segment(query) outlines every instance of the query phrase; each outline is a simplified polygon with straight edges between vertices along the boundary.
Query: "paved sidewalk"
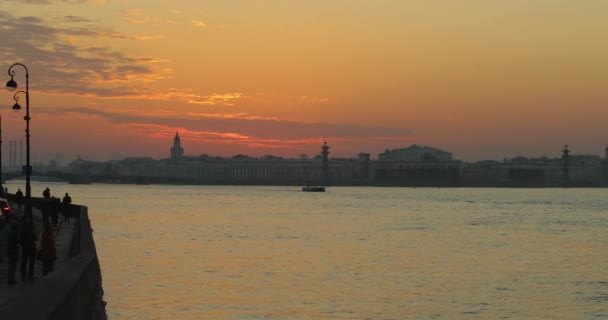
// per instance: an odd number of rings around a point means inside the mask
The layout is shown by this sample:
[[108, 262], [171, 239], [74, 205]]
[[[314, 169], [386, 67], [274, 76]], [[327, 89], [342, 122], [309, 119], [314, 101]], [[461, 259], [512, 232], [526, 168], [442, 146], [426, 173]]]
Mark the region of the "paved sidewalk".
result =
[[[20, 278], [20, 261], [18, 261], [16, 274], [17, 284], [13, 285], [8, 285], [8, 259], [6, 256], [6, 241], [0, 240], [0, 253], [3, 257], [3, 261], [0, 265], [0, 304], [5, 305], [10, 304], [12, 299], [17, 299], [21, 296], [20, 292], [27, 288], [34, 286], [42, 279], [42, 262], [37, 260], [35, 266], [34, 280], [30, 281], [22, 282]], [[54, 272], [61, 268], [63, 263], [70, 259], [70, 249], [72, 236], [76, 221], [76, 219], [71, 218], [70, 222], [62, 222], [63, 218], [60, 215], [60, 221], [55, 233], [55, 239], [58, 257], [54, 266]], [[42, 213], [34, 207], [33, 211], [35, 226], [35, 231], [38, 236], [37, 249], [40, 245], [40, 236], [43, 230], [42, 221]], [[14, 206], [13, 212], [20, 216], [24, 213]], [[2, 232], [8, 232], [9, 225], [5, 225], [4, 230], [0, 231], [0, 237], [3, 236]]]

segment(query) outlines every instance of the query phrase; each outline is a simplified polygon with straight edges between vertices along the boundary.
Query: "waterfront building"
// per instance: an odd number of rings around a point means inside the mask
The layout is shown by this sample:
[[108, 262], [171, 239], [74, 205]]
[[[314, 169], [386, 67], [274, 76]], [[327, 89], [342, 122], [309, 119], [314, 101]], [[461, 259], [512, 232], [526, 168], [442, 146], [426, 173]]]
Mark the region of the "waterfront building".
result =
[[443, 162], [452, 161], [452, 153], [426, 146], [420, 146], [415, 144], [406, 148], [398, 149], [386, 150], [378, 155], [378, 161], [389, 161], [412, 162], [421, 162], [428, 161]]
[[562, 186], [564, 179], [564, 167], [568, 168], [568, 176], [573, 186], [608, 186], [608, 161], [596, 155], [574, 155], [569, 152], [567, 165], [562, 157], [543, 157], [531, 158], [520, 156], [501, 161], [489, 160], [467, 163], [453, 159], [452, 153], [431, 147], [415, 145], [401, 149], [386, 150], [378, 155], [378, 160], [372, 160], [369, 153], [359, 153], [356, 158], [329, 158], [329, 146], [325, 141], [318, 155], [311, 157], [286, 158], [269, 155], [258, 157], [239, 155], [231, 157], [221, 157], [205, 155], [195, 156], [184, 155], [180, 137], [176, 132], [169, 157], [159, 160], [148, 157], [131, 157], [120, 160], [105, 162], [88, 161], [79, 157], [69, 165], [65, 173], [70, 177], [80, 177], [77, 181], [100, 181], [130, 183], [220, 184], [249, 185], [371, 185], [402, 186]]
[[608, 186], [608, 145], [605, 149], [605, 156], [602, 162], [601, 163], [603, 175], [604, 184]]
[[176, 134], [174, 138], [174, 143], [172, 148], [171, 149], [171, 159], [177, 159], [182, 158], [184, 154], [184, 150], [181, 146], [181, 141], [178, 132], [176, 132]]
[[369, 153], [359, 153], [357, 157], [357, 160], [359, 168], [359, 178], [361, 182], [362, 183], [367, 184], [370, 176], [370, 168], [371, 158]]
[[[135, 163], [131, 163], [127, 171], [123, 171], [126, 176], [139, 179], [144, 178], [151, 182], [165, 182], [207, 184], [269, 184], [311, 185], [320, 184], [322, 177], [322, 168], [323, 164], [321, 159], [287, 159], [272, 157], [253, 158], [249, 157], [245, 158], [238, 157], [228, 158], [221, 158], [188, 157], [176, 161], [172, 160], [142, 161]], [[335, 161], [331, 160], [327, 168], [329, 179], [336, 184], [351, 184], [357, 166], [355, 161]]]
[[539, 186], [554, 187], [564, 185], [565, 180], [569, 184], [577, 186], [598, 186], [603, 184], [608, 178], [606, 166], [602, 164], [600, 157], [596, 155], [571, 155], [569, 149], [566, 156], [551, 158], [547, 157], [531, 158], [519, 156], [501, 162], [493, 161], [481, 161], [465, 164], [462, 169], [461, 186]]
[[378, 155], [378, 160], [370, 163], [370, 178], [375, 184], [384, 185], [403, 185], [454, 186], [459, 184], [463, 161], [452, 160], [452, 153], [426, 146], [413, 145], [408, 148], [388, 150]]
[[360, 180], [362, 165], [369, 165], [369, 162], [361, 162], [356, 159], [330, 159], [327, 143], [322, 146], [319, 156], [312, 158], [285, 158], [268, 155], [261, 157], [251, 157], [244, 155], [237, 155], [230, 158], [212, 157], [207, 155], [195, 156], [184, 156], [179, 135], [176, 133], [171, 151], [170, 158], [158, 160], [147, 157], [132, 157], [119, 161], [99, 163], [84, 160], [80, 158], [72, 162], [67, 170], [68, 174], [87, 175], [94, 179], [105, 181], [113, 181], [143, 183], [229, 184], [259, 184], [318, 185], [329, 181], [333, 184], [340, 185], [350, 185]]

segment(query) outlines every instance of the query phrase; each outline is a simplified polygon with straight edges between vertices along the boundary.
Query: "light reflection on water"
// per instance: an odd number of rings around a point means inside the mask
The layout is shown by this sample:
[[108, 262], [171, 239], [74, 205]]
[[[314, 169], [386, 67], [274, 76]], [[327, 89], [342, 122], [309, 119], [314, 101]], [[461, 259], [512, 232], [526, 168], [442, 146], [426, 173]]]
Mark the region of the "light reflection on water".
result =
[[302, 193], [295, 187], [173, 186], [94, 185], [78, 186], [55, 183], [34, 185], [33, 192], [37, 196], [48, 184], [54, 194], [71, 193], [75, 203], [88, 204], [103, 273], [107, 309], [111, 319], [537, 319], [608, 319], [608, 189], [498, 189], [364, 188], [332, 187], [325, 193]]

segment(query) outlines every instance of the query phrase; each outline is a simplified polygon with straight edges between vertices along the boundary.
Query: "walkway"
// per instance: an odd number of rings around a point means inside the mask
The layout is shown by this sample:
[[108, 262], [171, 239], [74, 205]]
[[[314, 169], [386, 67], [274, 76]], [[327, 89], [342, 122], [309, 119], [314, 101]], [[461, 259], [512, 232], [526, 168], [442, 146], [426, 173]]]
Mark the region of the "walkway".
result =
[[[0, 265], [0, 305], [5, 307], [21, 297], [27, 289], [43, 281], [42, 272], [42, 262], [36, 260], [35, 268], [34, 281], [21, 282], [20, 275], [20, 262], [18, 262], [16, 276], [17, 284], [13, 285], [8, 285], [8, 259], [6, 256], [6, 237], [4, 240], [0, 240], [0, 253], [3, 257], [3, 261]], [[56, 233], [55, 238], [58, 258], [55, 262], [54, 273], [61, 269], [63, 263], [70, 259], [70, 249], [73, 230], [75, 226], [75, 219], [71, 219], [70, 222], [62, 222], [63, 218], [61, 215], [60, 220]], [[43, 229], [42, 224], [42, 215], [39, 209], [34, 208], [33, 211], [36, 234], [40, 235]], [[11, 209], [21, 217], [24, 213], [16, 207]], [[5, 236], [4, 232], [8, 232], [9, 226], [7, 225], [0, 232], [0, 237]], [[37, 247], [41, 244], [38, 236]]]

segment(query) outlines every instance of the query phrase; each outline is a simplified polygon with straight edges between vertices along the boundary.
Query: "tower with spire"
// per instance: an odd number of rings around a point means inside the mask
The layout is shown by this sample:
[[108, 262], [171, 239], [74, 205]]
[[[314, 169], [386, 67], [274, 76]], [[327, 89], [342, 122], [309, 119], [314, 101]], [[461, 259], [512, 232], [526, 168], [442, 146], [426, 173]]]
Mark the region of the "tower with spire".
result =
[[322, 175], [321, 180], [324, 185], [328, 185], [329, 183], [329, 170], [328, 159], [329, 151], [330, 147], [327, 144], [327, 142], [324, 142], [324, 144], [322, 147], [322, 153], [321, 151], [322, 159]]
[[563, 165], [562, 169], [563, 177], [563, 181], [564, 185], [567, 185], [570, 181], [570, 155], [569, 157], [570, 150], [568, 149], [568, 145], [565, 145], [564, 149], [562, 151], [562, 161]]
[[183, 149], [181, 146], [181, 143], [179, 135], [177, 131], [176, 130], [176, 134], [174, 138], [174, 143], [172, 148], [171, 149], [171, 159], [178, 159], [183, 157], [184, 150]]

